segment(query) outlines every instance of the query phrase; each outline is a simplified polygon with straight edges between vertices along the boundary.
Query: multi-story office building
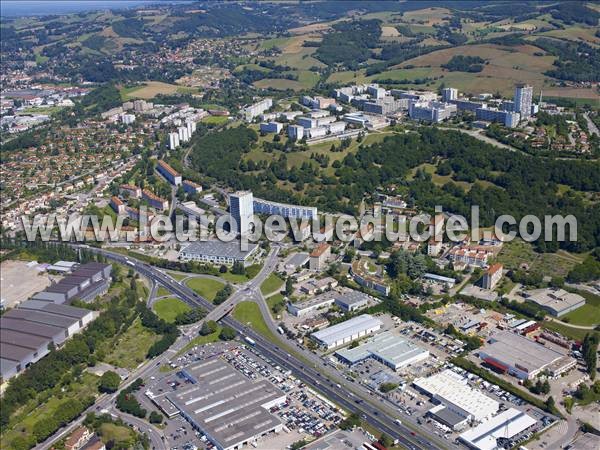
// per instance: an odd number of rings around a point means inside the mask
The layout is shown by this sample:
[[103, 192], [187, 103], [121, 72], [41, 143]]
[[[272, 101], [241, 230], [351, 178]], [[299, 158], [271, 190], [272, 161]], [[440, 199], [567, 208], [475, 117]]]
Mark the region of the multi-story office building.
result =
[[136, 198], [140, 198], [142, 194], [141, 189], [139, 187], [128, 184], [124, 184], [120, 186], [119, 191], [120, 195], [124, 195], [124, 194], [130, 197]]
[[202, 186], [192, 181], [188, 180], [184, 180], [182, 183], [183, 188], [186, 193], [198, 193], [202, 192]]
[[232, 226], [232, 230], [240, 234], [246, 234], [250, 232], [252, 227], [254, 211], [253, 206], [253, 194], [249, 191], [239, 191], [229, 195], [230, 213], [232, 218], [235, 222]]
[[118, 214], [124, 214], [125, 212], [125, 204], [118, 197], [114, 196], [112, 197], [111, 198], [110, 203], [109, 203], [112, 209]]
[[482, 107], [476, 110], [476, 118], [479, 120], [494, 122], [499, 122], [504, 124], [508, 128], [513, 128], [517, 126], [520, 120], [520, 113], [516, 112], [508, 111], [504, 111], [493, 108]]
[[485, 107], [485, 104], [481, 102], [472, 101], [464, 99], [455, 99], [448, 102], [456, 105], [458, 111], [468, 111], [475, 112], [479, 108]]
[[482, 287], [485, 289], [493, 290], [502, 277], [503, 272], [503, 268], [502, 264], [495, 263], [491, 265], [486, 271], [483, 276], [482, 283]]
[[531, 115], [532, 107], [533, 87], [528, 85], [520, 84], [515, 87], [514, 104], [514, 112], [520, 113], [522, 119], [528, 119]]
[[384, 115], [390, 114], [402, 109], [407, 109], [409, 105], [409, 99], [396, 99], [392, 96], [388, 96], [374, 101], [368, 102], [363, 103], [363, 110], [366, 112]]

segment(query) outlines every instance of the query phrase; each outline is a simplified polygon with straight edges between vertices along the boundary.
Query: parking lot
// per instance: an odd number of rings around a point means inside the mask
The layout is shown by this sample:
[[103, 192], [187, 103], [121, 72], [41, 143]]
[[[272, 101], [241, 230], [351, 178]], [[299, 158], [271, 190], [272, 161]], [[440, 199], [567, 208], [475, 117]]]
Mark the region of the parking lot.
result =
[[166, 422], [164, 431], [171, 448], [190, 450], [197, 448], [213, 448], [213, 444], [198, 430], [196, 430], [180, 414], [177, 408], [166, 399], [166, 395], [183, 391], [190, 387], [190, 382], [181, 370], [199, 362], [210, 361], [217, 358], [227, 363], [245, 378], [255, 381], [267, 380], [285, 394], [285, 402], [269, 409], [270, 413], [277, 417], [283, 425], [282, 431], [278, 433], [271, 433], [256, 440], [257, 448], [285, 448], [293, 443], [303, 439], [312, 440], [320, 437], [337, 427], [343, 416], [336, 406], [321, 397], [290, 374], [287, 370], [276, 365], [270, 360], [244, 345], [237, 342], [220, 342], [194, 348], [170, 362], [175, 369], [167, 373], [158, 372], [148, 380], [144, 393], [138, 394], [138, 398], [148, 410], [156, 410], [158, 405], [171, 416]]

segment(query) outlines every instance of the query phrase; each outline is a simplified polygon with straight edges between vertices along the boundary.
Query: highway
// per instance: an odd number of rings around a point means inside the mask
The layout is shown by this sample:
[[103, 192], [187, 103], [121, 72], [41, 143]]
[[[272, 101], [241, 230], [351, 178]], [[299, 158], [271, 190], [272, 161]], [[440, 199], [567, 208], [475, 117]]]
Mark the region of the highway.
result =
[[[320, 392], [340, 406], [348, 411], [358, 413], [370, 425], [386, 433], [405, 447], [411, 449], [431, 449], [444, 448], [405, 427], [394, 422], [395, 418], [383, 412], [372, 403], [356, 397], [350, 390], [337, 388], [337, 385], [324, 376], [318, 368], [308, 367], [305, 363], [268, 340], [247, 326], [228, 316], [222, 319], [222, 323], [231, 327], [242, 335], [250, 337], [256, 342], [255, 346], [258, 351], [278, 364], [291, 370], [293, 375], [315, 390]], [[89, 248], [93, 252], [99, 253], [109, 259], [131, 267], [154, 282], [160, 284], [178, 296], [192, 307], [204, 307], [209, 313], [215, 309], [215, 305], [200, 296], [186, 286], [175, 280], [158, 269], [133, 258], [101, 249]], [[269, 255], [263, 269], [251, 283], [252, 287], [259, 286], [270, 272], [276, 263], [276, 250], [274, 249]], [[221, 305], [225, 310], [229, 309], [234, 302], [228, 300]], [[154, 369], [154, 363], [150, 368]]]

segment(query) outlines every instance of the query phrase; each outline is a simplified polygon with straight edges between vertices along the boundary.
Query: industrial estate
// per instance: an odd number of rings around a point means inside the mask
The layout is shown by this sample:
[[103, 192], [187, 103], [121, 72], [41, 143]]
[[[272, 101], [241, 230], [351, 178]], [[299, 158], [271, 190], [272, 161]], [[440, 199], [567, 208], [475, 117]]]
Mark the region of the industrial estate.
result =
[[600, 448], [600, 385], [597, 361], [600, 338], [600, 9], [595, 2], [506, 1], [230, 2], [133, 1], [121, 2], [48, 2], [25, 9], [22, 2], [2, 2], [0, 212], [0, 449], [213, 449], [318, 450], [453, 449], [589, 450]]

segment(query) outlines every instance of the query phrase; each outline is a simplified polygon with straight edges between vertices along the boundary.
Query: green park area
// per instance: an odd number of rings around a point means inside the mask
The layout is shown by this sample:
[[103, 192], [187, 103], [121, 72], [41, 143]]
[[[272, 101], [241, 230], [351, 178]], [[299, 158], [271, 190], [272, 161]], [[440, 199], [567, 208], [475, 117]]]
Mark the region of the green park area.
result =
[[264, 280], [260, 287], [262, 293], [265, 295], [275, 292], [280, 289], [284, 282], [278, 275], [273, 273], [269, 277]]
[[186, 312], [190, 310], [190, 306], [185, 303], [179, 299], [174, 297], [157, 300], [153, 305], [153, 309], [157, 316], [169, 323], [173, 323], [178, 315], [182, 313]]
[[272, 341], [276, 341], [276, 338], [270, 330], [263, 318], [258, 305], [256, 303], [249, 301], [244, 301], [237, 304], [233, 312], [234, 318], [243, 324], [247, 324], [257, 332], [261, 334], [268, 339]]
[[190, 279], [185, 283], [199, 295], [203, 297], [212, 302], [214, 299], [218, 291], [219, 291], [224, 287], [224, 283], [220, 281], [210, 278], [199, 277], [195, 277]]

